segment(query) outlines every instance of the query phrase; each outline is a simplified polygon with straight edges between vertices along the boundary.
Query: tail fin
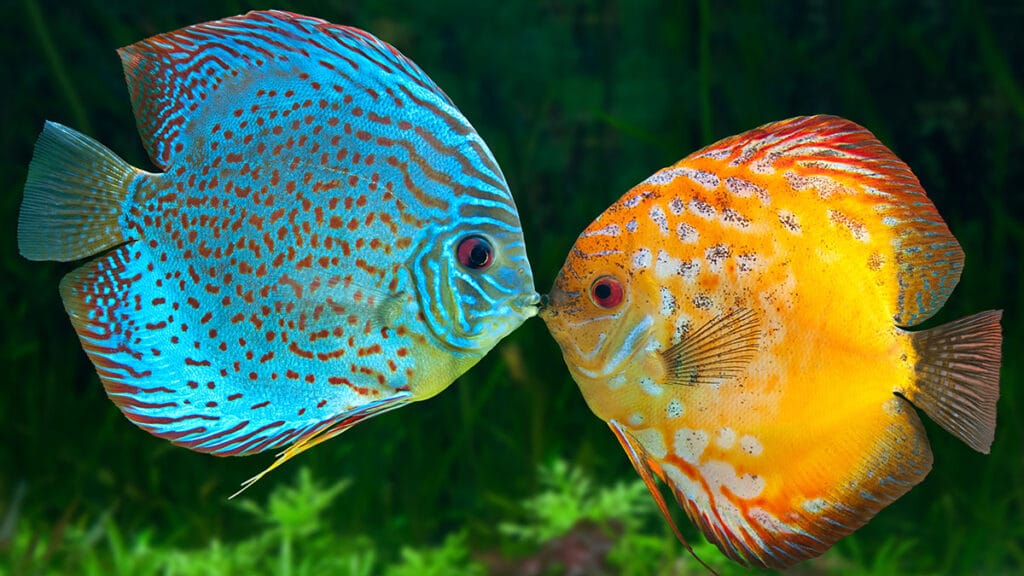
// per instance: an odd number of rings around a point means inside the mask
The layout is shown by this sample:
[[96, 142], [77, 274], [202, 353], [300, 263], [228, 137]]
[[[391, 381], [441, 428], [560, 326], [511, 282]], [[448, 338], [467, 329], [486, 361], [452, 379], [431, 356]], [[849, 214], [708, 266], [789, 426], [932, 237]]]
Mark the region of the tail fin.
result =
[[29, 170], [19, 217], [18, 232], [19, 252], [30, 260], [70, 261], [83, 258], [125, 242], [119, 222], [130, 184], [139, 172], [98, 142], [74, 130], [53, 122], [46, 122], [42, 133], [37, 141]]
[[918, 355], [916, 367], [916, 386], [904, 393], [907, 399], [926, 412], [935, 422], [979, 452], [988, 453], [994, 437], [996, 421], [996, 405], [999, 395], [999, 377], [1002, 336], [1000, 322], [1002, 310], [983, 312], [930, 329], [912, 334], [914, 348]]

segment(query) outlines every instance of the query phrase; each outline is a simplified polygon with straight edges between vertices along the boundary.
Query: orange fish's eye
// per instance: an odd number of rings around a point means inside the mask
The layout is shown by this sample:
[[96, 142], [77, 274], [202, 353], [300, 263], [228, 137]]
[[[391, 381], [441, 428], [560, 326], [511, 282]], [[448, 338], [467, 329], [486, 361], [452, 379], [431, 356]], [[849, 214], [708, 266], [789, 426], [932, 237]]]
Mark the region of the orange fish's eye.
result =
[[493, 260], [493, 250], [489, 241], [482, 236], [472, 235], [461, 240], [456, 250], [459, 263], [464, 267], [471, 270], [485, 270], [490, 266]]
[[615, 277], [606, 275], [596, 279], [591, 286], [591, 295], [592, 299], [596, 305], [602, 308], [610, 309], [619, 305], [623, 298], [623, 289], [619, 280]]

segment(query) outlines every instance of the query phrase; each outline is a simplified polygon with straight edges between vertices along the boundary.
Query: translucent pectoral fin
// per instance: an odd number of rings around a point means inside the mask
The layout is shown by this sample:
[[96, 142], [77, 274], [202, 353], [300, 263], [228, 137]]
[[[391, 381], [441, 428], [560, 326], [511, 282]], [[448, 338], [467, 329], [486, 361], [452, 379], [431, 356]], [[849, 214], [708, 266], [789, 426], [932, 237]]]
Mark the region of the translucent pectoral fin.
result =
[[667, 382], [672, 384], [697, 385], [730, 378], [745, 370], [757, 349], [760, 336], [760, 320], [756, 313], [750, 309], [740, 308], [726, 314], [721, 315], [686, 333], [680, 342], [661, 352], [667, 369]]

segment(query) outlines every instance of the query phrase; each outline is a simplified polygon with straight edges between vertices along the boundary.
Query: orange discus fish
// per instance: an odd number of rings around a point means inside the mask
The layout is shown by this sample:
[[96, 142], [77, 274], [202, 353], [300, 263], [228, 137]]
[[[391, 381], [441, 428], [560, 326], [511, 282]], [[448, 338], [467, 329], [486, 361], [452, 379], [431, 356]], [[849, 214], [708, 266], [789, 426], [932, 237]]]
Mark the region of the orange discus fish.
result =
[[655, 476], [668, 483], [693, 523], [728, 556], [744, 565], [783, 568], [822, 553], [922, 480], [933, 463], [928, 441], [914, 405], [977, 451], [988, 453], [994, 435], [1001, 351], [1000, 311], [989, 311], [923, 331], [906, 330], [932, 316], [943, 305], [959, 279], [965, 255], [909, 168], [865, 129], [841, 118], [813, 115], [770, 124], [710, 146], [657, 173], [625, 194], [581, 234], [559, 274], [542, 314], [591, 410], [611, 427], [670, 523], [669, 511], [654, 482]]

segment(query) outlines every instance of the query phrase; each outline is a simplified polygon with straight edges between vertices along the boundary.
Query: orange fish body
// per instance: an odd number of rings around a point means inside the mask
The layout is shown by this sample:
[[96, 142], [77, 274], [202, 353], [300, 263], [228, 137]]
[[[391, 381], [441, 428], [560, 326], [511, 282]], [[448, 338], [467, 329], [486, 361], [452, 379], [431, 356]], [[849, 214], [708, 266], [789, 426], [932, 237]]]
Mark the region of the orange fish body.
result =
[[994, 433], [1001, 337], [998, 312], [987, 312], [926, 331], [905, 331], [933, 315], [953, 290], [963, 265], [963, 252], [908, 167], [863, 128], [837, 117], [815, 116], [779, 122], [716, 143], [659, 172], [624, 195], [581, 234], [560, 273], [542, 314], [591, 410], [610, 425], [671, 523], [652, 477], [666, 481], [693, 522], [730, 557], [744, 564], [780, 568], [820, 554], [923, 479], [933, 462], [926, 435], [911, 402], [977, 450], [987, 452]]

